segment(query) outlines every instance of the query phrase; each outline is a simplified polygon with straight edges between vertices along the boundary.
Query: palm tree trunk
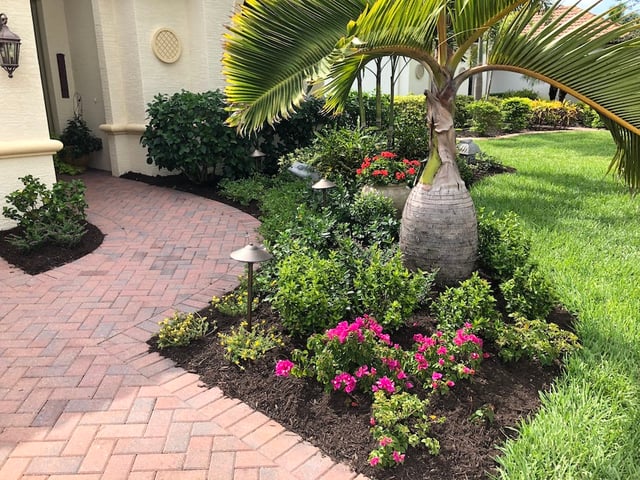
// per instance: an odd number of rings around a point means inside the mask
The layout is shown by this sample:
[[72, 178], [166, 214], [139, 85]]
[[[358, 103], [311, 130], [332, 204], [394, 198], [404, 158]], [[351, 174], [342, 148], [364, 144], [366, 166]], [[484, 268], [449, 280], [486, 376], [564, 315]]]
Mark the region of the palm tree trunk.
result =
[[431, 271], [437, 269], [436, 282], [442, 285], [451, 285], [470, 276], [474, 269], [477, 255], [477, 221], [472, 199], [461, 178], [455, 161], [456, 157], [455, 130], [453, 124], [453, 103], [454, 93], [452, 87], [449, 86], [442, 91], [428, 93], [427, 98], [428, 120], [431, 132], [432, 146], [429, 159], [419, 183], [413, 188], [404, 208], [400, 234], [400, 246], [405, 264], [411, 269], [418, 269]]

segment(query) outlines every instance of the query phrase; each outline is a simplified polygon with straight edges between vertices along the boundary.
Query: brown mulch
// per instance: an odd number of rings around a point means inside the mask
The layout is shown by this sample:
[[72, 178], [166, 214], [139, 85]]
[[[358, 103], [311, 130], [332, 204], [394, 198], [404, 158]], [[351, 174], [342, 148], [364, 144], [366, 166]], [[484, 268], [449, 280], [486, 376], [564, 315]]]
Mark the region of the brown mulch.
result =
[[[548, 390], [561, 369], [559, 365], [545, 367], [529, 362], [503, 364], [494, 355], [483, 363], [473, 381], [458, 383], [447, 396], [432, 396], [430, 414], [446, 417], [445, 423], [433, 425], [432, 434], [441, 444], [441, 453], [435, 457], [421, 451], [409, 450], [404, 465], [388, 470], [372, 469], [367, 462], [368, 452], [374, 447], [369, 432], [370, 399], [362, 395], [352, 397], [327, 393], [314, 381], [274, 376], [274, 366], [277, 359], [287, 358], [292, 348], [304, 346], [287, 339], [285, 347], [273, 350], [264, 358], [240, 368], [226, 361], [217, 339], [217, 332], [227, 332], [242, 319], [229, 317], [205, 308], [200, 313], [216, 323], [218, 328], [205, 338], [186, 347], [168, 349], [161, 352], [189, 371], [197, 373], [207, 385], [220, 387], [228, 396], [237, 398], [268, 416], [315, 445], [335, 460], [349, 464], [357, 471], [379, 480], [486, 479], [496, 466], [495, 458], [499, 453], [498, 446], [515, 434], [515, 428], [520, 420], [536, 412], [540, 404], [539, 392]], [[73, 260], [97, 248], [104, 237], [96, 227], [87, 225], [88, 233], [79, 247], [70, 252], [58, 252], [48, 247], [29, 258], [8, 247], [5, 238], [11, 232], [0, 232], [0, 256], [29, 273], [38, 273]], [[215, 193], [215, 185], [193, 186], [179, 177], [148, 177], [129, 173], [125, 177], [160, 186], [182, 190], [234, 205]], [[262, 305], [254, 318], [279, 325], [278, 318], [266, 305]], [[563, 326], [570, 326], [572, 319], [567, 312], [557, 309], [550, 319]], [[426, 332], [434, 324], [425, 312], [419, 312], [410, 324], [422, 325]], [[475, 421], [470, 417], [480, 408], [494, 412], [494, 420]], [[397, 333], [398, 337], [410, 338], [417, 327], [407, 327]], [[235, 206], [257, 216], [257, 206]], [[156, 350], [155, 343], [153, 338], [149, 342], [150, 350]]]

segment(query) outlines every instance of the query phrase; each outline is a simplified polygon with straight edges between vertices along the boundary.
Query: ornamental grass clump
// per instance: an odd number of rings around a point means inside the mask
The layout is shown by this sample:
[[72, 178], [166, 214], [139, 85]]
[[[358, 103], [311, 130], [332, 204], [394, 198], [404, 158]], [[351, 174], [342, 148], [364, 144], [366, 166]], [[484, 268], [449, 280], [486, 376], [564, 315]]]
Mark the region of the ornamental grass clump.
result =
[[397, 154], [388, 151], [384, 151], [379, 154], [372, 157], [365, 157], [360, 167], [356, 171], [357, 178], [363, 185], [412, 185], [418, 173], [420, 165], [420, 161], [416, 160], [409, 160], [405, 158], [399, 158]]

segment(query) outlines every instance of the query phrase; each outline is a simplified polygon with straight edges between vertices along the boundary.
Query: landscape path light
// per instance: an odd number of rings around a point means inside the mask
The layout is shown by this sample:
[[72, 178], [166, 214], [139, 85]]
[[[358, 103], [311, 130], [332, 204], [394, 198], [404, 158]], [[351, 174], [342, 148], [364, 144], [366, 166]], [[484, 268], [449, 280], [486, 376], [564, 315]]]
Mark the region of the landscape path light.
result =
[[327, 192], [328, 190], [336, 187], [336, 184], [326, 179], [323, 178], [317, 182], [313, 184], [311, 188], [314, 190], [318, 190], [322, 191], [322, 205], [325, 206], [327, 198]]
[[263, 248], [254, 245], [250, 243], [244, 247], [231, 253], [230, 257], [235, 260], [240, 262], [247, 263], [248, 269], [248, 276], [247, 317], [248, 331], [252, 331], [252, 314], [253, 292], [253, 264], [263, 262], [271, 259], [274, 257]]
[[257, 148], [255, 148], [251, 154], [250, 157], [254, 159], [255, 161], [256, 170], [259, 172], [263, 171], [262, 170], [263, 165], [262, 165], [264, 157], [267, 155], [261, 151]]

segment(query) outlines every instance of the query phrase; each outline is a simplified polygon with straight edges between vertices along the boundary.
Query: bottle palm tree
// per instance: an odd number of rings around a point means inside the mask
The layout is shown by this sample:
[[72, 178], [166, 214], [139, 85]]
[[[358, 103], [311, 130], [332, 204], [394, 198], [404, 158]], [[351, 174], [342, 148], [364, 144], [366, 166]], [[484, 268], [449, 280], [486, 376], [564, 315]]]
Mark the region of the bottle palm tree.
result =
[[[248, 0], [234, 17], [227, 35], [223, 63], [227, 84], [226, 92], [232, 112], [229, 122], [243, 132], [252, 132], [291, 114], [309, 92], [325, 96], [328, 111], [341, 112], [354, 82], [367, 63], [381, 57], [397, 55], [415, 59], [423, 65], [430, 76], [430, 89], [425, 93], [431, 149], [427, 164], [404, 209], [400, 242], [406, 264], [411, 267], [426, 269], [439, 268], [439, 282], [452, 283], [472, 273], [477, 252], [477, 227], [473, 203], [457, 170], [455, 132], [453, 123], [454, 99], [459, 86], [472, 75], [492, 70], [504, 70], [526, 75], [558, 87], [594, 108], [604, 119], [618, 148], [610, 167], [633, 188], [640, 186], [640, 90], [638, 80], [640, 68], [640, 42], [630, 34], [640, 31], [640, 20], [612, 25], [605, 13], [595, 17], [586, 11], [570, 8], [560, 15], [553, 15], [560, 2], [545, 9], [541, 0], [342, 0]], [[498, 30], [481, 65], [461, 69], [465, 56], [483, 34], [494, 27]]]

